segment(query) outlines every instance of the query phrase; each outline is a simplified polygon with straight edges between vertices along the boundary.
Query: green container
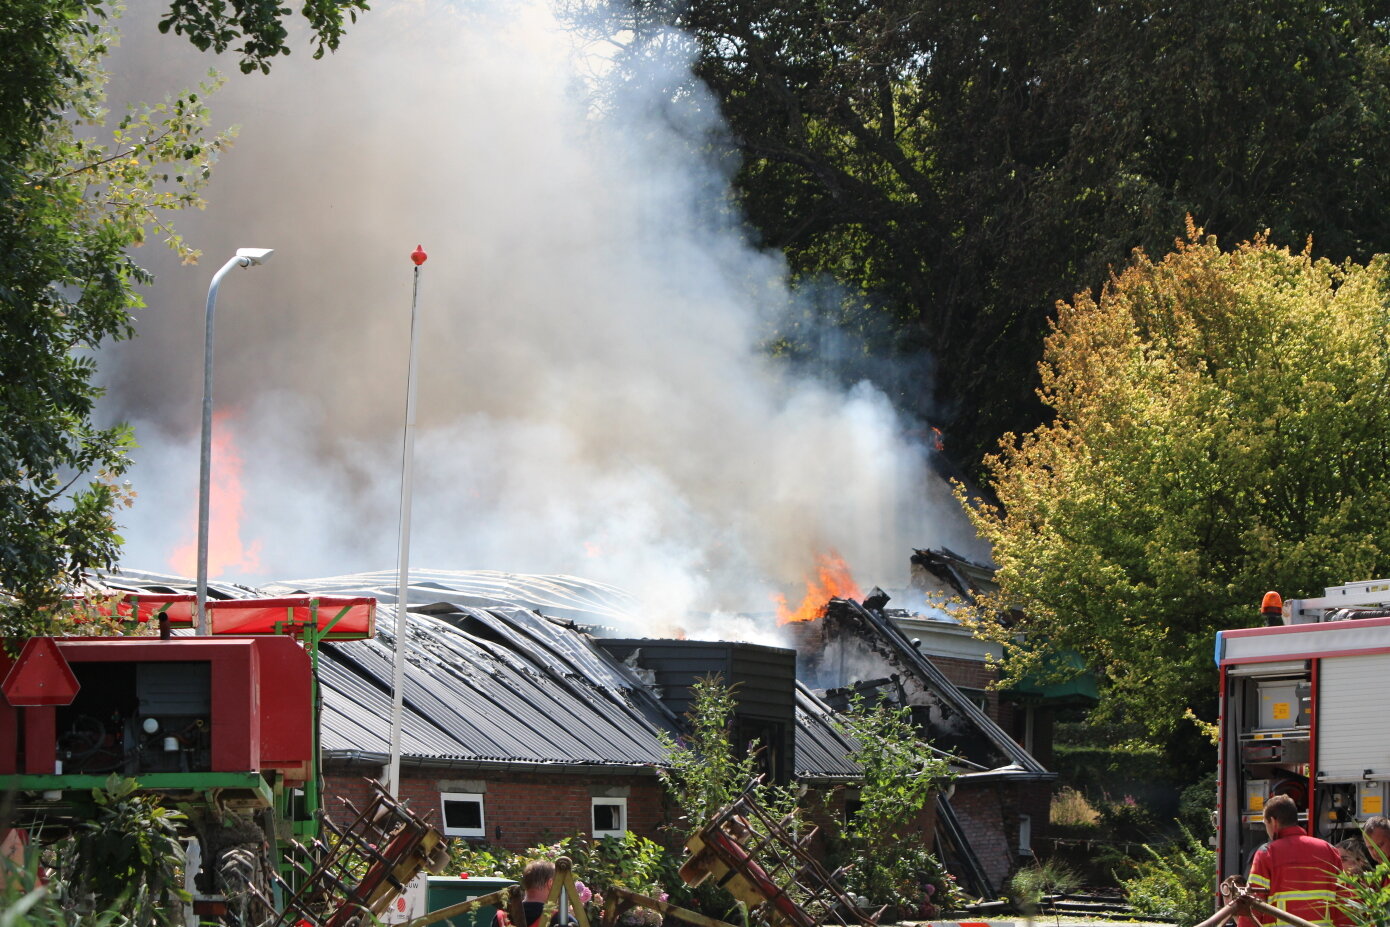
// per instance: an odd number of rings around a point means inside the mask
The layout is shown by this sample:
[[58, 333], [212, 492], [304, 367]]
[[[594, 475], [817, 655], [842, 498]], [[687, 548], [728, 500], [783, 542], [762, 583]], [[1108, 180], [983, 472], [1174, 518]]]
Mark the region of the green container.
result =
[[[498, 878], [477, 877], [461, 878], [454, 876], [429, 876], [428, 880], [427, 911], [434, 912], [476, 898], [491, 894], [517, 883], [513, 880]], [[491, 927], [498, 907], [493, 905], [484, 905], [438, 923], [439, 927]]]

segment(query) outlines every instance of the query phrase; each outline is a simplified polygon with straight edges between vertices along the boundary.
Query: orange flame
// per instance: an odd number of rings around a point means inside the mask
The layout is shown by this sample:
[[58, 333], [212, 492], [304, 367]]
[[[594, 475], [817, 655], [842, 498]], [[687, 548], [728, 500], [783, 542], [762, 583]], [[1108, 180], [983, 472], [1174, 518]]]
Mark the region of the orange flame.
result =
[[861, 599], [862, 593], [853, 578], [848, 566], [838, 553], [832, 550], [817, 557], [816, 575], [806, 581], [806, 593], [799, 606], [794, 611], [789, 607], [785, 596], [774, 594], [773, 599], [777, 606], [777, 620], [779, 625], [795, 621], [814, 620], [823, 614], [830, 599], [839, 597]]
[[[245, 491], [242, 485], [243, 460], [236, 447], [232, 416], [226, 412], [216, 412], [213, 417], [211, 480], [209, 498], [208, 572], [210, 577], [220, 575], [231, 568], [253, 573], [260, 569], [261, 541], [257, 540], [248, 546], [242, 543], [240, 522], [242, 518]], [[169, 561], [171, 568], [184, 576], [194, 576], [197, 564], [197, 524], [195, 511], [192, 538], [174, 550]]]

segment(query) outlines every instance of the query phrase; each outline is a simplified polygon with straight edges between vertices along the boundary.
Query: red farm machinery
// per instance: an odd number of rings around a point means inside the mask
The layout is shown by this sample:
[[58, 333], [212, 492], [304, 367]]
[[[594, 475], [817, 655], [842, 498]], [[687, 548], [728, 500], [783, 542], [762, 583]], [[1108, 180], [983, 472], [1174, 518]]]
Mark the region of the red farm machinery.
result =
[[368, 638], [374, 630], [376, 600], [331, 595], [208, 601], [209, 636], [174, 635], [170, 627], [193, 625], [194, 596], [118, 594], [79, 601], [79, 609], [132, 626], [160, 624], [159, 636], [34, 638], [14, 657], [0, 653], [0, 791], [8, 798], [7, 823], [51, 840], [94, 818], [94, 794], [114, 773], [184, 814], [194, 915], [239, 927], [292, 923], [329, 927], [366, 923], [420, 869], [438, 867], [446, 855], [441, 835], [380, 791], [368, 809], [349, 809], [350, 825], [338, 828], [323, 814], [318, 742], [317, 658], [320, 641]]

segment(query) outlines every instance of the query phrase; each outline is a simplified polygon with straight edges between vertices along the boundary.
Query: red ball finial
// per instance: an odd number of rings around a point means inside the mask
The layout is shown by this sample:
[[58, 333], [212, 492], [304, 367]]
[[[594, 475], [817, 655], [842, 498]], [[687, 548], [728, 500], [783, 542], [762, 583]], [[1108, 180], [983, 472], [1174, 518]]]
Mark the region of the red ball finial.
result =
[[422, 245], [417, 245], [417, 247], [411, 254], [411, 259], [416, 266], [420, 266], [427, 260], [428, 256]]

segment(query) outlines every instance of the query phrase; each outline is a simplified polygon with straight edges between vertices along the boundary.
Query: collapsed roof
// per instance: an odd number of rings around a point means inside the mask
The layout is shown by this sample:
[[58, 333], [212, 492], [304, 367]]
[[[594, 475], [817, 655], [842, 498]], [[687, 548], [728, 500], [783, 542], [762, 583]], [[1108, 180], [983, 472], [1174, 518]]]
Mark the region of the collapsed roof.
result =
[[[631, 668], [605, 651], [578, 623], [616, 625], [631, 619], [633, 600], [616, 588], [567, 576], [529, 576], [492, 572], [411, 571], [401, 750], [406, 767], [458, 770], [531, 768], [558, 771], [653, 770], [668, 760], [660, 735], [678, 735], [680, 722]], [[385, 720], [392, 708], [395, 606], [380, 604], [375, 640], [322, 643], [318, 668], [324, 695], [321, 744], [329, 760], [385, 764], [389, 755]], [[831, 710], [804, 686], [796, 686], [794, 773], [802, 780], [832, 782], [858, 778], [859, 768], [849, 757], [854, 745], [833, 727]], [[380, 572], [269, 584], [259, 589], [231, 584], [209, 584], [210, 599], [299, 594], [368, 595], [394, 603], [396, 573]], [[183, 593], [193, 590], [193, 580], [161, 574], [123, 571], [104, 578], [104, 586], [135, 592]]]
[[931, 661], [880, 609], [868, 608], [852, 599], [832, 599], [817, 627], [804, 630], [810, 646], [800, 648], [799, 677], [842, 697], [856, 691], [887, 689], [891, 700], [911, 707], [914, 721], [936, 748], [945, 752], [964, 777], [977, 778], [1046, 779], [1056, 777], [1002, 729]]

